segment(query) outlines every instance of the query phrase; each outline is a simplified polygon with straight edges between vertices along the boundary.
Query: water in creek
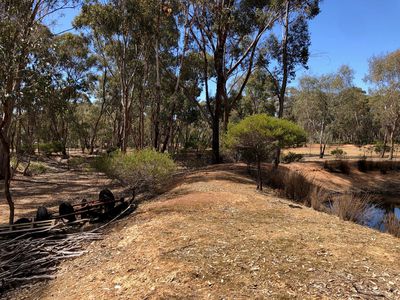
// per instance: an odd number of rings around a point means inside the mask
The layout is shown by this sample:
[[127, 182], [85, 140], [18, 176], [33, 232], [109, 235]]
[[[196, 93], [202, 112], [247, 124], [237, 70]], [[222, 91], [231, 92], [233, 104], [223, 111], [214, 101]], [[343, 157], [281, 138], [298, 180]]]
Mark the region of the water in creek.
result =
[[371, 205], [370, 209], [368, 212], [367, 216], [366, 225], [369, 227], [377, 229], [381, 231], [385, 231], [384, 223], [383, 221], [386, 214], [390, 213], [394, 213], [394, 214], [400, 221], [400, 204], [387, 204], [383, 205]]

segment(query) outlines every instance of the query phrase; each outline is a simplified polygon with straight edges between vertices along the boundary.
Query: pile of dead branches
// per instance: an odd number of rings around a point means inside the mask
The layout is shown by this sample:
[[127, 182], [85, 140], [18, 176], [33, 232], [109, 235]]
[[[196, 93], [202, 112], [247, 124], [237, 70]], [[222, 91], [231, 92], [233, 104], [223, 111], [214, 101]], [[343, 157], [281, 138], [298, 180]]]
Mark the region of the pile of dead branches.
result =
[[53, 235], [45, 237], [39, 237], [17, 238], [5, 241], [0, 243], [0, 294], [11, 288], [31, 283], [35, 281], [46, 279], [52, 279], [56, 276], [52, 275], [57, 269], [57, 266], [62, 260], [77, 257], [85, 253], [84, 244], [91, 241], [102, 239], [101, 233], [93, 232], [85, 232], [81, 233], [57, 235]]
[[0, 296], [7, 290], [36, 282], [42, 280], [54, 279], [57, 267], [62, 260], [78, 257], [86, 253], [84, 245], [91, 241], [102, 240], [101, 230], [121, 218], [133, 212], [137, 207], [137, 203], [130, 203], [128, 207], [111, 220], [89, 232], [82, 232], [69, 234], [51, 231], [39, 233], [44, 235], [40, 236], [28, 234], [22, 235], [10, 240], [0, 241]]

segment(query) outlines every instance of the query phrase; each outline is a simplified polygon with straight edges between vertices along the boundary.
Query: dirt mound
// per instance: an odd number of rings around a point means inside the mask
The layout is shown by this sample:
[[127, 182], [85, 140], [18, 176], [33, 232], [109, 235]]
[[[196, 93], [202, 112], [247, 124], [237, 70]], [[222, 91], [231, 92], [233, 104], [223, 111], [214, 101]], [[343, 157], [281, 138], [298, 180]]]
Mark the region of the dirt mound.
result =
[[205, 169], [187, 175], [182, 182], [156, 200], [142, 204], [136, 214], [118, 223], [102, 242], [93, 242], [88, 248], [89, 253], [77, 259], [64, 263], [55, 280], [40, 284], [9, 296], [16, 299], [203, 299], [229, 298], [234, 299], [284, 299], [288, 298], [309, 299], [319, 298], [334, 299], [355, 298], [372, 299], [377, 298], [400, 299], [400, 247], [399, 240], [386, 234], [340, 220], [336, 217], [317, 212], [311, 209], [295, 205], [266, 193], [262, 194], [255, 191], [255, 183], [245, 175], [245, 167], [241, 165], [224, 165]]

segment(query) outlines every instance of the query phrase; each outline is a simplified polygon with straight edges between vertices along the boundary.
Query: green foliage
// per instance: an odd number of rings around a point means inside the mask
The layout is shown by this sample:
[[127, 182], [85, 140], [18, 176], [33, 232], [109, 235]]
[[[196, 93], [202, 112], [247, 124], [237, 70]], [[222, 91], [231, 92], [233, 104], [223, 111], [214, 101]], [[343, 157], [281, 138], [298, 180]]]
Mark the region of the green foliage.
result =
[[347, 153], [344, 150], [337, 147], [337, 148], [331, 151], [331, 155], [335, 156], [338, 159], [344, 158], [345, 157]]
[[44, 164], [40, 162], [31, 162], [29, 166], [29, 170], [33, 176], [34, 175], [42, 174], [46, 173], [47, 169], [47, 166]]
[[112, 154], [101, 156], [94, 160], [93, 167], [105, 173], [111, 177], [119, 180], [125, 184], [135, 188], [153, 191], [160, 187], [161, 184], [169, 180], [174, 172], [176, 171], [176, 166], [174, 162], [168, 154], [160, 153], [150, 149], [144, 149], [125, 154], [121, 152], [113, 152]]
[[43, 153], [48, 156], [54, 153], [59, 153], [63, 151], [64, 150], [64, 146], [59, 142], [51, 142], [47, 143], [43, 143], [39, 144], [39, 151]]
[[249, 116], [238, 123], [238, 124], [229, 126], [228, 131], [225, 137], [225, 143], [227, 148], [244, 153], [248, 151], [252, 152], [257, 157], [262, 160], [265, 160], [275, 149], [296, 146], [300, 145], [305, 142], [306, 136], [304, 130], [297, 125], [290, 121], [269, 116], [265, 114], [259, 114], [257, 115]]
[[374, 152], [378, 154], [382, 153], [385, 148], [385, 152], [387, 152], [391, 149], [390, 148], [388, 145], [384, 145], [384, 143], [380, 141], [379, 141], [374, 144]]
[[281, 159], [282, 162], [285, 163], [298, 162], [302, 160], [304, 156], [302, 155], [304, 154], [299, 154], [292, 152], [288, 152], [288, 153], [283, 155]]

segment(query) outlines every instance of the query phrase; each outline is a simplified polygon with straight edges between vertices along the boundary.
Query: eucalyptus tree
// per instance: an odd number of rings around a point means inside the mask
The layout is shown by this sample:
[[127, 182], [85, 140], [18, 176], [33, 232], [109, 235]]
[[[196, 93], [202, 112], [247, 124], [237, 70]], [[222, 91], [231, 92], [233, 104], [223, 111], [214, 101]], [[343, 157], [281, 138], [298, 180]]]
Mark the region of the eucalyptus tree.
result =
[[100, 58], [101, 64], [104, 65], [109, 73], [119, 85], [120, 99], [120, 109], [123, 122], [119, 125], [120, 137], [119, 145], [124, 153], [127, 148], [129, 135], [131, 128], [131, 117], [133, 102], [133, 94], [137, 83], [135, 78], [143, 63], [142, 59], [145, 48], [146, 37], [144, 28], [151, 23], [151, 17], [142, 15], [140, 1], [131, 0], [121, 1], [116, 0], [103, 3], [100, 1], [89, 1], [83, 5], [81, 13], [75, 20], [75, 26], [85, 31], [86, 35], [92, 43], [92, 47]]
[[[204, 87], [205, 100], [213, 134], [212, 135], [213, 163], [220, 163], [220, 119], [224, 116], [224, 129], [227, 128], [230, 111], [240, 98], [253, 69], [254, 64], [257, 57], [257, 48], [258, 44], [272, 27], [279, 16], [279, 11], [282, 1], [231, 1], [219, 0], [215, 1], [195, 0], [189, 0], [190, 8], [190, 35], [192, 48], [201, 54], [203, 63], [202, 72]], [[216, 80], [215, 95], [211, 95], [210, 81]], [[229, 95], [228, 85], [235, 88], [235, 94]], [[234, 84], [240, 77], [244, 78], [238, 86]]]
[[380, 123], [385, 132], [385, 145], [386, 143], [386, 136], [388, 136], [390, 147], [389, 159], [393, 159], [395, 143], [399, 130], [400, 122], [400, 50], [396, 50], [396, 51], [380, 56], [372, 58], [369, 63], [369, 73], [366, 78], [374, 85], [374, 89], [371, 91], [376, 95], [371, 100], [373, 111], [376, 118]]
[[236, 109], [241, 117], [243, 118], [246, 116], [254, 114], [266, 113], [269, 115], [274, 116], [276, 112], [276, 102], [274, 93], [270, 91], [272, 91], [272, 86], [273, 84], [270, 79], [267, 72], [261, 68], [257, 68], [251, 75], [245, 88], [242, 97], [238, 103]]
[[298, 66], [308, 69], [309, 49], [311, 42], [308, 26], [308, 22], [319, 14], [319, 4], [320, 0], [285, 0], [280, 8], [277, 27], [280, 27], [282, 33], [280, 38], [274, 31], [262, 46], [262, 50], [263, 56], [260, 62], [270, 76], [273, 86], [272, 90], [278, 99], [278, 106], [277, 117], [282, 118], [284, 113], [285, 98], [287, 86], [295, 77]]
[[[87, 1], [83, 7], [81, 13], [75, 20], [75, 26], [81, 30], [90, 40], [92, 44], [92, 48], [100, 58], [100, 62], [107, 70], [108, 75], [114, 82], [119, 84], [120, 101], [119, 106], [121, 121], [118, 125], [119, 145], [122, 151], [126, 151], [133, 128], [133, 108], [139, 102], [139, 120], [141, 143], [143, 147], [144, 119], [145, 115], [150, 115], [152, 123], [152, 134], [153, 146], [158, 149], [160, 142], [160, 116], [164, 98], [163, 84], [165, 70], [169, 65], [171, 50], [178, 42], [179, 31], [175, 24], [174, 17], [177, 11], [176, 4], [158, 0], [147, 1], [141, 0], [111, 0], [106, 2], [96, 1]], [[151, 107], [150, 111], [145, 111], [146, 107]], [[145, 103], [146, 100], [152, 103]]]
[[77, 123], [75, 112], [76, 106], [80, 103], [89, 101], [89, 92], [96, 79], [93, 68], [95, 67], [96, 59], [89, 51], [88, 42], [84, 37], [69, 33], [54, 37], [53, 42], [54, 49], [53, 58], [53, 79], [52, 84], [54, 95], [49, 99], [46, 107], [48, 115], [50, 129], [53, 141], [61, 144], [63, 155], [66, 155], [66, 146], [72, 123]]
[[21, 0], [17, 1], [8, 0], [0, 2], [0, 59], [2, 63], [0, 67], [0, 168], [0, 180], [4, 181], [4, 193], [10, 208], [10, 215], [9, 222], [12, 223], [14, 216], [14, 206], [10, 191], [10, 128], [15, 112], [15, 106], [17, 101], [21, 96], [21, 88], [27, 75], [26, 72], [30, 66], [31, 53], [35, 48], [40, 46], [40, 40], [37, 39], [37, 33], [43, 27], [42, 23], [45, 18], [49, 18], [49, 15], [66, 7], [74, 1], [62, 0]]
[[309, 133], [310, 141], [317, 141], [320, 145], [320, 158], [323, 158], [325, 152], [326, 144], [331, 141], [350, 142], [361, 144], [371, 142], [375, 133], [369, 102], [368, 98], [364, 91], [354, 86], [353, 79], [353, 71], [347, 66], [341, 66], [337, 72], [320, 76], [305, 76], [300, 79], [299, 88], [293, 94], [294, 103], [292, 109], [292, 115]]
[[[259, 63], [263, 66], [270, 76], [270, 80], [273, 84], [272, 91], [278, 101], [277, 117], [282, 119], [284, 115], [285, 101], [287, 86], [296, 76], [296, 69], [301, 66], [307, 69], [307, 65], [309, 57], [310, 35], [308, 28], [308, 22], [319, 14], [319, 4], [320, 0], [286, 0], [281, 4], [277, 27], [280, 27], [282, 33], [280, 38], [274, 31], [263, 45], [261, 51], [263, 55]], [[278, 165], [280, 157], [280, 150], [278, 147], [275, 159], [275, 167]]]
[[332, 107], [334, 118], [332, 125], [332, 136], [333, 140], [343, 143], [348, 143], [360, 145], [368, 144], [374, 142], [378, 133], [371, 111], [370, 102], [370, 97], [361, 89], [357, 87], [351, 86], [346, 88], [345, 88], [338, 93], [336, 98], [334, 107]]
[[299, 90], [294, 95], [293, 115], [295, 116], [297, 122], [304, 127], [309, 134], [309, 138], [313, 141], [318, 141], [320, 146], [320, 158], [323, 158], [325, 151], [326, 145], [330, 137], [330, 126], [333, 121], [332, 104], [333, 100], [329, 92], [329, 88], [327, 85], [328, 77], [317, 77], [305, 76], [300, 79]]

